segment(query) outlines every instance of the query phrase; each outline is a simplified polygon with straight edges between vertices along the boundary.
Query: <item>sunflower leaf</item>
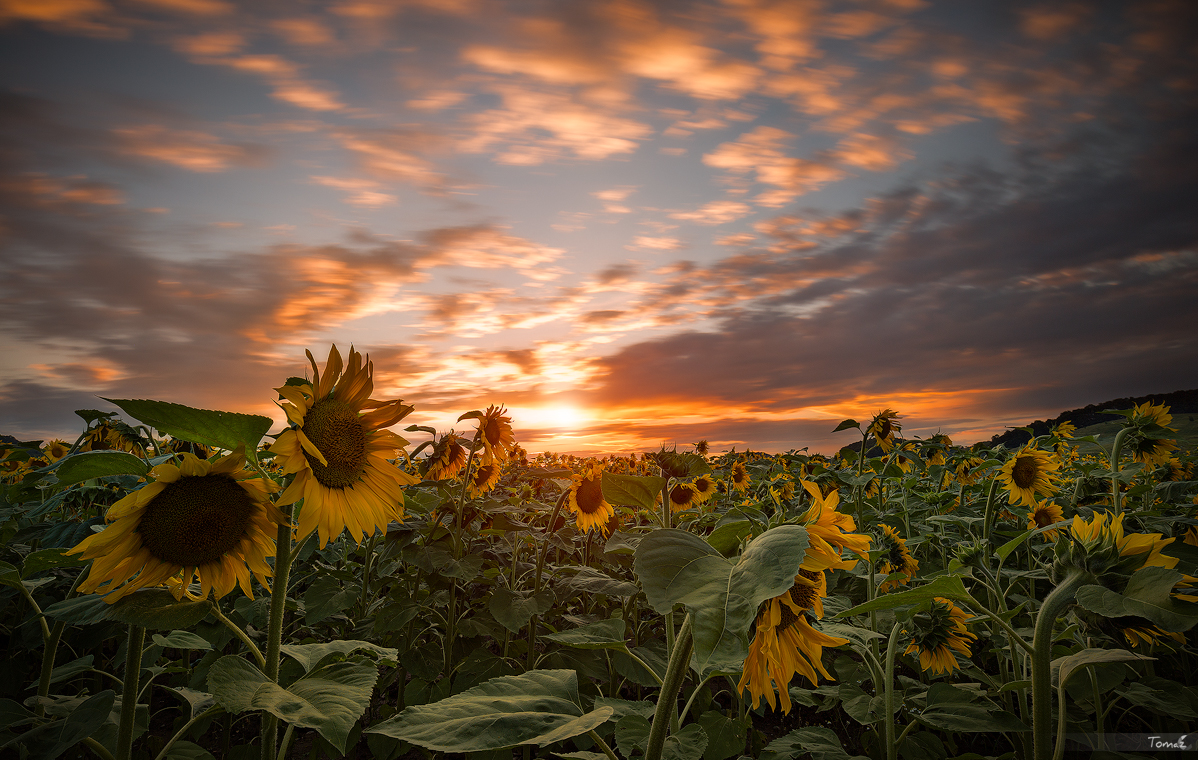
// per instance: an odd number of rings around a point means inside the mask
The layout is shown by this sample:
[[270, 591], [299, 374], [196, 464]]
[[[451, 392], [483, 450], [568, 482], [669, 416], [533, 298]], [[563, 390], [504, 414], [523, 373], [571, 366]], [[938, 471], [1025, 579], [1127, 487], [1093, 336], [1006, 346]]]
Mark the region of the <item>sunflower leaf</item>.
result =
[[308, 674], [285, 689], [273, 682], [252, 664], [238, 656], [228, 655], [216, 661], [209, 672], [209, 687], [217, 702], [229, 712], [238, 713], [250, 710], [266, 710], [280, 719], [298, 727], [314, 728], [341, 753], [345, 752], [351, 730], [367, 708], [378, 676], [375, 664], [349, 661], [331, 663]]
[[837, 619], [863, 614], [872, 611], [925, 603], [937, 597], [964, 602], [977, 606], [978, 604], [964, 587], [959, 575], [944, 575], [921, 587], [901, 592], [884, 594], [871, 601], [844, 611], [833, 617]]
[[613, 713], [612, 707], [602, 707], [585, 714], [581, 706], [576, 672], [572, 670], [534, 670], [521, 675], [497, 677], [455, 695], [431, 704], [412, 706], [395, 716], [371, 727], [364, 732], [381, 734], [439, 752], [474, 752], [503, 749], [526, 744], [544, 745], [578, 736], [603, 724]]
[[791, 588], [807, 550], [808, 538], [805, 528], [795, 525], [784, 525], [769, 530], [751, 542], [737, 564], [725, 558], [702, 539], [683, 530], [665, 529], [652, 532], [641, 541], [636, 552], [634, 569], [650, 604], [660, 614], [668, 613], [677, 604], [683, 604], [693, 616], [694, 665], [701, 674], [717, 669], [738, 670], [748, 652], [748, 632], [761, 603]]
[[125, 413], [161, 432], [183, 440], [232, 451], [244, 443], [247, 459], [255, 460], [258, 445], [273, 423], [269, 417], [221, 411], [199, 409], [169, 402], [137, 399], [118, 400], [104, 398], [122, 409]]
[[604, 471], [602, 475], [601, 483], [604, 500], [613, 505], [620, 506], [632, 506], [652, 510], [655, 506], [657, 497], [665, 486], [666, 479], [655, 476], [638, 476], [618, 474]]
[[170, 591], [160, 588], [148, 588], [139, 590], [111, 604], [108, 611], [108, 619], [128, 624], [141, 626], [151, 630], [162, 630], [189, 629], [209, 614], [210, 608], [207, 600], [195, 601], [185, 599], [178, 602]]
[[1111, 618], [1134, 616], [1145, 618], [1167, 632], [1184, 632], [1198, 624], [1198, 603], [1175, 599], [1171, 594], [1173, 586], [1184, 577], [1181, 573], [1158, 566], [1143, 567], [1133, 574], [1122, 594], [1098, 585], [1084, 586], [1077, 591], [1076, 599], [1078, 604], [1089, 611]]
[[1158, 659], [1119, 649], [1089, 648], [1071, 655], [1054, 659], [1051, 663], [1052, 682], [1054, 687], [1059, 687], [1067, 683], [1071, 675], [1079, 669], [1091, 665], [1114, 662], [1152, 661]]
[[60, 460], [55, 473], [60, 485], [70, 485], [90, 479], [125, 474], [143, 476], [149, 471], [142, 459], [129, 453], [118, 451], [92, 451], [73, 454]]
[[580, 649], [614, 649], [627, 652], [627, 646], [624, 639], [626, 628], [626, 622], [619, 618], [613, 618], [572, 629], [551, 634], [542, 634], [540, 638]]

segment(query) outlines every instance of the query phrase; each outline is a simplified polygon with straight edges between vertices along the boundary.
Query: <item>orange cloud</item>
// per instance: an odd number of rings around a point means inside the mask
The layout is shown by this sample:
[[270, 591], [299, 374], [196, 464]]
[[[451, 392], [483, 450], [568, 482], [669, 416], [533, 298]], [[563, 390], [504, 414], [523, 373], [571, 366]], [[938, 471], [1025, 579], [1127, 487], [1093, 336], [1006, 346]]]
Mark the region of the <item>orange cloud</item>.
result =
[[259, 163], [263, 154], [263, 150], [254, 146], [223, 143], [216, 136], [202, 132], [189, 130], [175, 130], [159, 125], [150, 124], [136, 127], [120, 128], [113, 131], [118, 141], [119, 150], [125, 153], [166, 163], [192, 171], [206, 173], [223, 171], [231, 166], [245, 166]]
[[394, 204], [397, 200], [395, 196], [377, 191], [379, 183], [364, 179], [340, 178], [325, 176], [313, 176], [309, 178], [313, 183], [345, 191], [349, 194], [344, 202], [354, 205], [370, 208], [376, 208], [386, 205]]
[[754, 200], [760, 205], [774, 207], [785, 205], [796, 197], [843, 177], [845, 173], [824, 159], [809, 160], [790, 156], [783, 151], [784, 144], [794, 136], [790, 133], [774, 127], [760, 126], [735, 141], [721, 144], [715, 151], [704, 155], [703, 160], [705, 164], [741, 175], [753, 174], [757, 182], [774, 186], [775, 189], [761, 193]]

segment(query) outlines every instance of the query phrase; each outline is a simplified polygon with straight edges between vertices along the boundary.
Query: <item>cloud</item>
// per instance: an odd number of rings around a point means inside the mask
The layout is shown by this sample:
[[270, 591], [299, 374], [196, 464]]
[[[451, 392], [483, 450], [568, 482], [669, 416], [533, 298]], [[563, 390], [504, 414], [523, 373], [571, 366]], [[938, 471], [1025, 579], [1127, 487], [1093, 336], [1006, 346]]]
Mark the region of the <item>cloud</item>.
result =
[[313, 176], [309, 179], [316, 184], [342, 190], [348, 193], [345, 202], [350, 204], [368, 208], [375, 208], [396, 203], [397, 198], [393, 195], [378, 191], [379, 183], [370, 180], [349, 178], [338, 178], [326, 176]]
[[223, 171], [233, 166], [242, 167], [260, 165], [266, 154], [265, 148], [259, 145], [222, 143], [216, 136], [203, 132], [191, 130], [178, 130], [155, 124], [149, 124], [132, 127], [116, 128], [113, 133], [117, 140], [118, 150], [125, 154], [169, 164], [195, 172], [208, 173]]
[[706, 225], [717, 225], [734, 221], [752, 213], [752, 208], [746, 204], [734, 201], [723, 201], [717, 200], [708, 203], [696, 210], [687, 212], [681, 211], [671, 213], [669, 218], [691, 221]]
[[760, 205], [771, 207], [782, 206], [798, 196], [844, 177], [845, 173], [833, 165], [829, 157], [819, 156], [811, 160], [786, 155], [783, 145], [793, 137], [792, 133], [774, 127], [763, 125], [743, 135], [736, 141], [723, 143], [710, 153], [704, 155], [703, 162], [707, 165], [726, 170], [737, 175], [753, 175], [756, 181], [774, 187], [753, 199]]

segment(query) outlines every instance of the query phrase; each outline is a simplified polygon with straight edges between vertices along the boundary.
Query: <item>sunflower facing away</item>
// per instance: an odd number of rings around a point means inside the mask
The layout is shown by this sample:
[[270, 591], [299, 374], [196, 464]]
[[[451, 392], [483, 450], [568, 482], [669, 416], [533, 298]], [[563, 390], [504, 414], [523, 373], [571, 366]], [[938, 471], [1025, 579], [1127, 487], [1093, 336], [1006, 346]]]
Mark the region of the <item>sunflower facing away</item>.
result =
[[604, 469], [601, 464], [594, 462], [583, 467], [582, 472], [572, 475], [573, 482], [568, 493], [567, 506], [576, 516], [576, 525], [579, 532], [585, 532], [593, 528], [605, 529], [614, 514], [614, 507], [604, 499], [601, 480]]
[[966, 629], [965, 624], [971, 618], [950, 600], [936, 597], [927, 611], [917, 613], [913, 619], [912, 641], [903, 654], [919, 653], [921, 671], [930, 671], [933, 675], [950, 673], [960, 667], [953, 650], [967, 657], [971, 656], [969, 645], [978, 637]]
[[[1060, 506], [1046, 500], [1037, 502], [1035, 506], [1028, 514], [1028, 530], [1046, 527], [1064, 520], [1062, 509]], [[1045, 531], [1042, 535], [1045, 539], [1055, 541], [1060, 535], [1062, 528], [1057, 528]]]
[[738, 684], [738, 691], [749, 691], [755, 709], [763, 697], [772, 710], [775, 706], [775, 689], [782, 711], [788, 713], [792, 707], [787, 688], [795, 674], [802, 674], [813, 686], [819, 682], [817, 672], [834, 681], [822, 664], [822, 649], [847, 643], [847, 639], [827, 635], [815, 629], [807, 619], [808, 612], [818, 618], [823, 614], [822, 598], [827, 592], [824, 572], [801, 570], [790, 590], [765, 602], [757, 618], [754, 638], [743, 666], [742, 676]]
[[403, 516], [403, 486], [419, 482], [415, 477], [387, 461], [408, 442], [386, 429], [414, 410], [398, 400], [382, 402], [369, 399], [373, 389], [373, 363], [351, 347], [347, 366], [334, 344], [331, 350], [322, 376], [310, 352], [306, 352], [313, 371], [312, 383], [275, 389], [288, 402], [281, 405], [292, 425], [270, 447], [283, 473], [296, 475], [279, 500], [281, 506], [304, 499], [297, 524], [301, 538], [317, 530], [321, 548], [347, 528], [355, 543]]
[[914, 576], [920, 564], [910, 553], [905, 542], [891, 526], [881, 523], [882, 537], [879, 547], [885, 552], [879, 560], [879, 572], [887, 576], [893, 573], [901, 573], [902, 577], [885, 580], [878, 588], [879, 593], [885, 593], [901, 585], [906, 585]]
[[460, 439], [455, 433], [451, 432], [442, 436], [434, 445], [432, 455], [426, 460], [427, 468], [423, 476], [427, 480], [448, 480], [454, 478], [466, 464], [468, 457], [465, 447], [461, 444]]
[[841, 551], [846, 549], [863, 557], [867, 556], [872, 539], [868, 535], [854, 533], [856, 526], [852, 516], [838, 513], [839, 496], [837, 490], [833, 490], [825, 497], [818, 485], [810, 481], [801, 481], [804, 488], [812, 497], [812, 505], [799, 521], [808, 531], [809, 545], [802, 566], [804, 570], [851, 569], [856, 565], [856, 559], [842, 559]]
[[873, 436], [878, 444], [886, 454], [894, 448], [895, 434], [901, 431], [902, 426], [899, 420], [900, 415], [892, 409], [885, 409], [875, 415], [866, 432]]
[[495, 462], [501, 464], [507, 462], [516, 446], [510, 417], [505, 415], [506, 409], [500, 406], [491, 405], [485, 412], [474, 411], [463, 414], [458, 420], [475, 419], [478, 423], [477, 439], [483, 444], [483, 463]]
[[1008, 492], [1009, 504], [1021, 504], [1030, 508], [1034, 508], [1038, 496], [1050, 497], [1058, 490], [1056, 471], [1060, 469], [1060, 461], [1055, 455], [1033, 448], [1030, 443], [1009, 459], [999, 472], [998, 478]]
[[203, 599], [214, 589], [219, 599], [238, 585], [251, 598], [251, 573], [266, 587], [273, 572], [264, 559], [275, 554], [275, 535], [284, 515], [267, 498], [278, 486], [243, 469], [245, 452], [241, 449], [215, 462], [203, 461], [188, 453], [179, 455], [179, 464], [161, 463], [149, 471], [153, 481], [114, 504], [105, 516], [109, 526], [67, 551], [93, 561], [88, 577], [79, 587], [82, 592], [106, 594], [105, 601], [111, 603], [139, 589], [168, 583], [178, 599], [198, 575]]

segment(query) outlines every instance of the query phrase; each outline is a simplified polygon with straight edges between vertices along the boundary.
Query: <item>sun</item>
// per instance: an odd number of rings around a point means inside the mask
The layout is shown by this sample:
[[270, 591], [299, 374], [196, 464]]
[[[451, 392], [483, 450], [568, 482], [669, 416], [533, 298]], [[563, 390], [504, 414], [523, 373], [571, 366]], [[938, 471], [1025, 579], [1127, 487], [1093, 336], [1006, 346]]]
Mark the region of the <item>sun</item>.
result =
[[556, 404], [547, 406], [526, 408], [519, 410], [519, 421], [527, 426], [536, 428], [540, 427], [558, 430], [575, 430], [586, 422], [588, 415], [579, 407], [567, 404]]

